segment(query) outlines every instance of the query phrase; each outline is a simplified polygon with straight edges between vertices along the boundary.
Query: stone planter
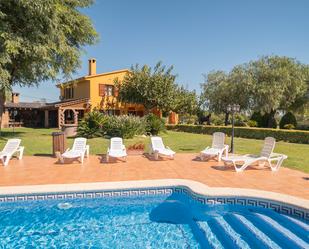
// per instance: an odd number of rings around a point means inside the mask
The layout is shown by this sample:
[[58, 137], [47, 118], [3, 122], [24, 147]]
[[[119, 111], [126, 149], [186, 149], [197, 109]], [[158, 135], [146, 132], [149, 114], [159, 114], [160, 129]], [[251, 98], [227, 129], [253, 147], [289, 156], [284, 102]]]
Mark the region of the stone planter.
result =
[[72, 137], [77, 135], [77, 125], [73, 124], [65, 124], [63, 125], [62, 125], [61, 129], [64, 133], [66, 137]]
[[128, 149], [127, 152], [128, 155], [143, 155], [144, 154], [144, 150], [134, 149]]

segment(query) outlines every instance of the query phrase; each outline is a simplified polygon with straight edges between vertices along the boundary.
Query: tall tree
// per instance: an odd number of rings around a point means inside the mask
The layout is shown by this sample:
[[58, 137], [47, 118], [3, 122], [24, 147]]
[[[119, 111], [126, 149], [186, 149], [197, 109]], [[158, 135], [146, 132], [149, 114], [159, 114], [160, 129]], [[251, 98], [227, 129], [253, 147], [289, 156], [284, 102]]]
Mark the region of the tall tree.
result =
[[[97, 41], [98, 36], [91, 22], [90, 18], [81, 13], [80, 9], [90, 6], [93, 0], [5, 0], [0, 2], [0, 89], [2, 101], [5, 101], [6, 92], [10, 91], [14, 85], [25, 86], [29, 86], [38, 85], [41, 81], [50, 80], [54, 80], [60, 75], [64, 77], [69, 77], [80, 65], [80, 58], [83, 46], [93, 44]], [[0, 119], [3, 110], [0, 107]]]
[[249, 76], [243, 66], [237, 66], [229, 73], [222, 71], [215, 71], [211, 72], [207, 75], [204, 75], [205, 81], [202, 85], [202, 90], [201, 97], [206, 105], [210, 112], [221, 113], [225, 113], [225, 125], [228, 125], [229, 114], [227, 111], [227, 106], [230, 104], [239, 104], [242, 110], [247, 110], [250, 105], [250, 92], [251, 90]]
[[80, 66], [80, 57], [83, 46], [96, 43], [97, 38], [97, 34], [89, 18], [81, 13], [80, 9], [90, 6], [93, 1], [89, 0], [9, 0], [5, 1], [0, 1], [0, 89], [11, 89], [13, 85], [28, 86], [36, 85], [45, 80], [54, 79], [60, 74], [63, 76], [68, 76]]
[[268, 126], [272, 127], [272, 121], [277, 110], [288, 110], [299, 101], [303, 98], [307, 90], [308, 72], [304, 69], [308, 67], [304, 65], [292, 58], [276, 56], [265, 56], [257, 60], [249, 63], [247, 69], [248, 70], [247, 74], [251, 76], [253, 89], [252, 96], [255, 110], [261, 111], [269, 114]]
[[119, 91], [119, 98], [121, 102], [130, 103], [143, 104], [148, 112], [149, 111], [154, 108], [157, 108], [164, 112], [169, 111], [173, 109], [175, 105], [176, 91], [176, 85], [175, 81], [176, 75], [172, 74], [173, 66], [169, 67], [163, 66], [161, 62], [158, 62], [154, 68], [152, 68], [146, 65], [139, 67], [139, 65], [132, 66], [131, 71], [124, 78], [122, 82], [116, 82], [116, 85], [118, 85]]

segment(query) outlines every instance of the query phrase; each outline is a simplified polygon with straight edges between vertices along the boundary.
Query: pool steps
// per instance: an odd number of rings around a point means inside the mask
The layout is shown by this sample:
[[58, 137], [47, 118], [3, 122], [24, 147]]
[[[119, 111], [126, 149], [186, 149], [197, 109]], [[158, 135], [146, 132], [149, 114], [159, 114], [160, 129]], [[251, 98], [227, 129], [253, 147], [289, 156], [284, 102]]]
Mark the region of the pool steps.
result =
[[199, 240], [207, 240], [207, 245], [202, 248], [224, 248], [223, 245], [227, 248], [238, 248], [242, 249], [255, 248], [305, 248], [309, 248], [309, 234], [308, 225], [304, 222], [285, 216], [275, 214], [267, 216], [258, 212], [253, 212], [248, 215], [243, 215], [235, 213], [231, 214], [227, 214], [221, 217], [214, 217], [206, 221], [195, 221], [200, 232], [198, 234], [204, 237]]

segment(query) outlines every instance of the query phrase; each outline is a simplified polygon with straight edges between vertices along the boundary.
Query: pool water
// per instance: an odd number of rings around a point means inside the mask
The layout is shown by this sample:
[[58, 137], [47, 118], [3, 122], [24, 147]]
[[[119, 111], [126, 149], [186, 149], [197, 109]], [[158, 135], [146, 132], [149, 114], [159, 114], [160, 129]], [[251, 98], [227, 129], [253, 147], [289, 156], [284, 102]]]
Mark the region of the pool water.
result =
[[305, 221], [282, 215], [266, 209], [242, 206], [228, 205], [203, 205], [194, 202], [184, 195], [180, 194], [173, 194], [169, 196], [157, 196], [110, 198], [63, 200], [33, 201], [0, 204], [0, 248], [309, 248], [309, 225]]

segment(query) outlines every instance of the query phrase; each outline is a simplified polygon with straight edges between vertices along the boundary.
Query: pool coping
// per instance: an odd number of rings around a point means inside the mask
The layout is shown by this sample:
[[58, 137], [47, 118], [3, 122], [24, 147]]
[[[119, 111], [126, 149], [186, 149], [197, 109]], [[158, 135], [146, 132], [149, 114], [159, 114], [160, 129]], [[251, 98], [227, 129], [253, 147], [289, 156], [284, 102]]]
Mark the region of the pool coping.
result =
[[130, 181], [108, 182], [77, 183], [69, 184], [59, 184], [37, 185], [14, 186], [4, 187], [0, 187], [0, 196], [24, 195], [33, 194], [55, 193], [59, 193], [89, 191], [125, 190], [130, 189], [147, 188], [184, 186], [188, 188], [196, 194], [205, 196], [220, 197], [238, 197], [253, 198], [266, 199], [279, 202], [309, 210], [309, 200], [289, 195], [273, 192], [260, 190], [239, 188], [221, 187], [210, 187], [202, 183], [196, 181], [183, 179], [160, 179], [156, 180], [146, 180]]

